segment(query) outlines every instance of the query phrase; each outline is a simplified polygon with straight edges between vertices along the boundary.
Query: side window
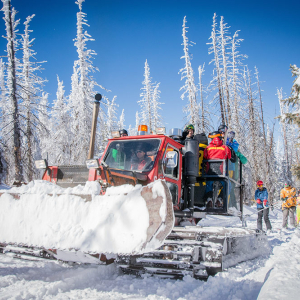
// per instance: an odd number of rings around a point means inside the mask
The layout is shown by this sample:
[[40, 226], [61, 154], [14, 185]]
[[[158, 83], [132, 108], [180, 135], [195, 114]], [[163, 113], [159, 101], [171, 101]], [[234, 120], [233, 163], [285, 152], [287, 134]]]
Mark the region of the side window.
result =
[[[178, 158], [179, 160], [179, 154], [178, 149], [177, 149], [170, 145], [168, 145], [164, 154], [163, 161], [163, 172], [165, 176], [174, 179], [178, 179], [178, 173], [179, 163]], [[171, 153], [171, 151], [173, 155], [168, 155], [168, 153]]]

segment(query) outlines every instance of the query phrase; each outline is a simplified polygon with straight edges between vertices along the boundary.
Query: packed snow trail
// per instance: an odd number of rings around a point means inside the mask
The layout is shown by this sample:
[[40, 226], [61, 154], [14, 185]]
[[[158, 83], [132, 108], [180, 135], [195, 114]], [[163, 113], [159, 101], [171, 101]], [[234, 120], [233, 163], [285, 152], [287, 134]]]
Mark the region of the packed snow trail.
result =
[[[195, 300], [204, 299], [228, 300], [281, 299], [297, 300], [294, 295], [300, 295], [300, 287], [296, 280], [300, 278], [299, 268], [300, 252], [300, 239], [295, 230], [279, 231], [282, 220], [282, 214], [280, 210], [275, 210], [269, 214], [274, 231], [268, 237], [273, 254], [260, 257], [240, 264], [214, 276], [208, 278], [207, 282], [196, 280], [188, 276], [180, 280], [163, 279], [155, 277], [145, 276], [141, 278], [120, 274], [114, 265], [105, 266], [81, 265], [69, 265], [51, 261], [47, 262], [36, 262], [17, 260], [0, 253], [0, 299], [18, 300], [23, 299], [91, 299], [136, 299], [159, 300], [167, 299], [174, 300]], [[222, 218], [218, 221], [216, 216], [209, 216], [201, 222], [208, 226], [213, 226], [218, 222], [218, 226], [241, 226], [241, 222], [236, 218]], [[256, 228], [256, 216], [252, 215], [247, 222], [249, 228]], [[245, 207], [245, 214], [255, 213], [256, 208]], [[288, 257], [287, 250], [291, 250]]]

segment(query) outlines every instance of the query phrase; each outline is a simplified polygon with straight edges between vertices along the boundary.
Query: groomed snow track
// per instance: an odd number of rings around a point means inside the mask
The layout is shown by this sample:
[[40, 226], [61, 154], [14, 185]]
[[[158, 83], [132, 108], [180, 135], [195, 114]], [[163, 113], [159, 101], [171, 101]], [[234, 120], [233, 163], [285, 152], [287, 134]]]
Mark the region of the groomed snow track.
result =
[[268, 251], [268, 242], [265, 234], [254, 230], [250, 230], [235, 228], [211, 227], [176, 227], [165, 241], [164, 245], [155, 251], [141, 255], [133, 256], [119, 256], [116, 261], [119, 267], [124, 273], [129, 274], [141, 275], [146, 273], [167, 278], [181, 278], [186, 275], [199, 279], [207, 279], [209, 275], [214, 275], [218, 272], [244, 261], [257, 257], [263, 253], [263, 251]]

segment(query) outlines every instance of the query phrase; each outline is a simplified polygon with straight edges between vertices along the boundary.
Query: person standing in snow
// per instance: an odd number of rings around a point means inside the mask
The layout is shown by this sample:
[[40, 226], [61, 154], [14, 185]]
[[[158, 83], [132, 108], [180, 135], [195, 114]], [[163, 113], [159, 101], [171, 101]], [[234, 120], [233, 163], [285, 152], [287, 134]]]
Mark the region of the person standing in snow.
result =
[[283, 201], [282, 205], [283, 219], [282, 228], [287, 228], [288, 217], [289, 215], [290, 220], [290, 224], [294, 229], [295, 225], [295, 216], [294, 216], [296, 209], [296, 189], [292, 187], [290, 183], [286, 182], [284, 185], [285, 187], [281, 190], [280, 194], [280, 198], [282, 202]]
[[257, 228], [258, 230], [262, 230], [262, 216], [267, 227], [267, 231], [270, 231], [272, 229], [271, 224], [269, 218], [269, 211], [268, 194], [267, 190], [263, 185], [263, 181], [259, 180], [258, 182], [257, 180], [257, 189], [255, 192], [255, 200], [257, 203], [258, 216], [257, 223]]

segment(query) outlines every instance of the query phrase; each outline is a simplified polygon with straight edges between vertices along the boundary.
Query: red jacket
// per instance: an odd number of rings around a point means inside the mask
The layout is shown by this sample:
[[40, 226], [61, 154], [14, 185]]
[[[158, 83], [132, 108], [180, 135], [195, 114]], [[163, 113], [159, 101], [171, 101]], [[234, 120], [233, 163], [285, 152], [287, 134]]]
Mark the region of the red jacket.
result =
[[208, 146], [204, 151], [204, 159], [209, 159], [207, 160], [216, 159], [230, 159], [231, 157], [231, 150], [227, 147], [229, 146], [223, 145], [222, 139], [221, 141], [218, 137], [217, 137], [213, 139]]

